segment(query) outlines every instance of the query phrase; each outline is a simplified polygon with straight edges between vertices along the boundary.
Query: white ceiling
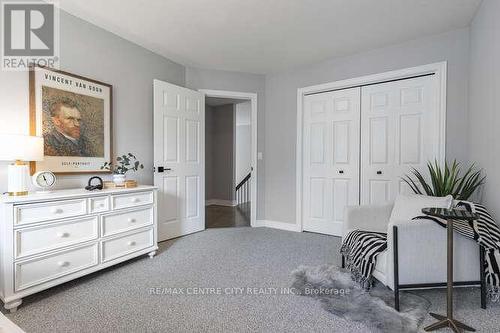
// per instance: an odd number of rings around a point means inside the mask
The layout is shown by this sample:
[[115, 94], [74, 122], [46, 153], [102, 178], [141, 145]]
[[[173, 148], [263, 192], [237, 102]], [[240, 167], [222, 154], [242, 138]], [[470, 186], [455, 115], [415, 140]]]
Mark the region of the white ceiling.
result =
[[400, 42], [468, 26], [481, 0], [105, 0], [60, 0], [61, 7], [70, 13], [179, 63], [189, 66], [257, 73], [270, 73], [335, 57], [343, 56]]

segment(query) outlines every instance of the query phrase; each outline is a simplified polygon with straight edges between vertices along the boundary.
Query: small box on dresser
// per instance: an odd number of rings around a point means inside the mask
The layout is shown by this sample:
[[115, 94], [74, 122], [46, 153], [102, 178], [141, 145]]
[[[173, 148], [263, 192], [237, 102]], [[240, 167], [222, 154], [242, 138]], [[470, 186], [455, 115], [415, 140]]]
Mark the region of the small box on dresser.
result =
[[2, 196], [0, 200], [0, 298], [4, 303], [4, 307], [13, 313], [22, 302], [22, 298], [46, 289], [147, 253], [152, 259], [157, 249], [157, 192], [154, 186], [140, 186], [133, 188], [111, 189], [90, 192], [82, 189], [64, 190], [41, 194], [33, 194], [21, 197]]

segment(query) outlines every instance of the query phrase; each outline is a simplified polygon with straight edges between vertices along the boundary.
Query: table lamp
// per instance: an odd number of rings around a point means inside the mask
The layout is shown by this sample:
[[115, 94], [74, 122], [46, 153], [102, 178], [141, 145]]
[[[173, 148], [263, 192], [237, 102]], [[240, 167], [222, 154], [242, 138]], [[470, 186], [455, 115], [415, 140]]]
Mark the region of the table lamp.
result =
[[29, 165], [24, 162], [33, 161], [39, 161], [43, 160], [44, 149], [43, 138], [35, 136], [10, 134], [0, 134], [0, 161], [15, 161], [14, 163], [8, 166], [8, 194], [12, 196], [28, 195], [29, 173]]

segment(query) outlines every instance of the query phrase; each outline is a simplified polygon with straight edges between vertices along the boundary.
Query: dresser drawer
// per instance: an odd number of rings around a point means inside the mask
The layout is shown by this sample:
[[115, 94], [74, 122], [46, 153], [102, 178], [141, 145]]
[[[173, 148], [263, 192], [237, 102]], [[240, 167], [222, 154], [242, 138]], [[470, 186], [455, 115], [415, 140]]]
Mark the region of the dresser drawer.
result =
[[89, 212], [90, 214], [94, 213], [105, 212], [109, 210], [110, 209], [109, 198], [108, 196], [104, 196], [102, 197], [97, 197], [89, 198]]
[[153, 246], [154, 242], [153, 233], [153, 229], [150, 229], [142, 231], [136, 233], [105, 241], [102, 242], [102, 262], [106, 262], [120, 257], [143, 249]]
[[91, 267], [98, 264], [98, 245], [96, 243], [91, 245], [54, 254], [43, 257], [15, 263], [15, 275], [16, 279], [15, 286], [16, 292], [60, 277]]
[[49, 250], [58, 248], [91, 240], [98, 238], [98, 217], [82, 217], [82, 218], [56, 223], [34, 227], [24, 228], [15, 230], [15, 257], [27, 256]]
[[101, 226], [101, 236], [107, 236], [122, 232], [147, 226], [153, 224], [153, 207], [143, 208], [144, 209], [123, 212], [106, 215], [102, 217]]
[[70, 217], [82, 215], [86, 214], [86, 199], [77, 199], [75, 200], [54, 201], [45, 203], [30, 204], [15, 206], [15, 224], [23, 224]]
[[153, 203], [153, 192], [140, 192], [136, 193], [132, 193], [115, 195], [112, 196], [112, 206], [114, 210], [119, 209], [133, 207], [140, 205], [151, 204]]

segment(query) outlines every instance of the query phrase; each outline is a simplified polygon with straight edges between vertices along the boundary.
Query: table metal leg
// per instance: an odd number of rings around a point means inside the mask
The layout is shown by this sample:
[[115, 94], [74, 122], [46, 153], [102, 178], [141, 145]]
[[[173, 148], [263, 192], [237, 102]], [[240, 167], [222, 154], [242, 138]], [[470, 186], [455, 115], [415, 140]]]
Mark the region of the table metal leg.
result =
[[447, 327], [451, 328], [454, 332], [459, 333], [465, 330], [475, 332], [475, 329], [460, 322], [454, 319], [453, 318], [453, 246], [454, 234], [453, 227], [453, 220], [447, 220], [447, 317], [433, 313], [430, 313], [430, 315], [439, 321], [424, 328], [425, 331], [432, 331], [443, 327]]
[[454, 261], [453, 256], [453, 245], [454, 241], [453, 228], [453, 220], [448, 220], [447, 223], [447, 283], [447, 318], [453, 320], [453, 283], [454, 279], [453, 274], [453, 265]]

